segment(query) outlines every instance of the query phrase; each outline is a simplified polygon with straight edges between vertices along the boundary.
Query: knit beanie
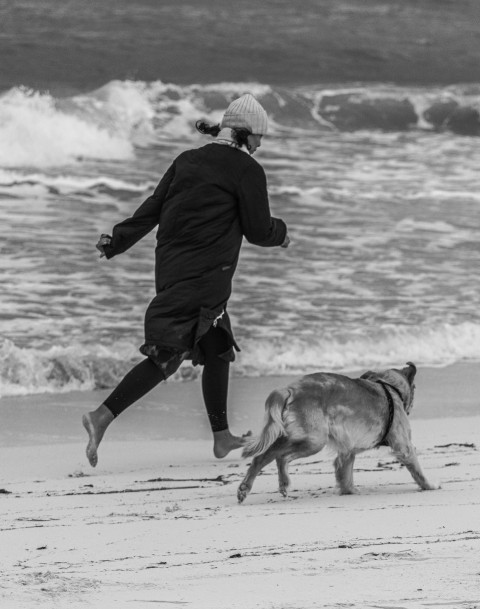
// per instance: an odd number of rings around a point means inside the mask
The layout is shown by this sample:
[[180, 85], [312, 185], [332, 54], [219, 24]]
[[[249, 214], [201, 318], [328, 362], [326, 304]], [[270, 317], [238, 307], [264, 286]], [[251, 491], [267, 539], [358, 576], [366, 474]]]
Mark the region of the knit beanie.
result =
[[265, 110], [260, 104], [252, 95], [247, 93], [232, 102], [226, 110], [220, 125], [221, 128], [246, 128], [253, 134], [265, 135], [268, 130], [268, 118]]

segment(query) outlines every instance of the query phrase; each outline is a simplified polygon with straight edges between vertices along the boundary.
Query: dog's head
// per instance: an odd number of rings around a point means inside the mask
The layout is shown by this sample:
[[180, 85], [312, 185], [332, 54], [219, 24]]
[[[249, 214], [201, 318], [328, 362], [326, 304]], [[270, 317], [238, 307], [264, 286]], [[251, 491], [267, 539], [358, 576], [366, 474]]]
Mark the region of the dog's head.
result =
[[401, 369], [390, 369], [383, 371], [368, 371], [359, 378], [374, 381], [383, 381], [396, 388], [402, 397], [405, 410], [408, 415], [413, 407], [413, 402], [415, 386], [414, 380], [417, 370], [415, 365], [411, 362], [407, 362], [407, 366]]

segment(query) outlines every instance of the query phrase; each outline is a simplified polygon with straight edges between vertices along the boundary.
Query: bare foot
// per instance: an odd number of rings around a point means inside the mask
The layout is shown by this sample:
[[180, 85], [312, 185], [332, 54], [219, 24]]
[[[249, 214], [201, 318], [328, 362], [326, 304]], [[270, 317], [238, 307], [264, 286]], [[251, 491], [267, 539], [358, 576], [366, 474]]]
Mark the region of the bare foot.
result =
[[110, 410], [106, 406], [102, 404], [98, 409], [83, 415], [82, 420], [83, 425], [87, 432], [89, 437], [89, 439], [86, 450], [86, 455], [89, 462], [92, 467], [96, 466], [98, 462], [98, 455], [97, 453], [98, 447], [109, 424], [113, 421], [114, 417]]
[[232, 435], [228, 428], [219, 432], [214, 432], [214, 446], [213, 450], [215, 457], [220, 459], [225, 457], [230, 451], [240, 448], [244, 446], [252, 432], [250, 431], [240, 437]]

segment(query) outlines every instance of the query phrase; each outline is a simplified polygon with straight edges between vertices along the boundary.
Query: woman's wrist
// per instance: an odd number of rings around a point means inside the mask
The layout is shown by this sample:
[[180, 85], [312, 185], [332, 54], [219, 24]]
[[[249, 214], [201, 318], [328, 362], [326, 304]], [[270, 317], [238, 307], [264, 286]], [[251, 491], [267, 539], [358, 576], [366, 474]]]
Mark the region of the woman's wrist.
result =
[[287, 248], [289, 245], [291, 241], [289, 237], [288, 232], [287, 232], [285, 236], [285, 238], [283, 242], [280, 247], [285, 248]]

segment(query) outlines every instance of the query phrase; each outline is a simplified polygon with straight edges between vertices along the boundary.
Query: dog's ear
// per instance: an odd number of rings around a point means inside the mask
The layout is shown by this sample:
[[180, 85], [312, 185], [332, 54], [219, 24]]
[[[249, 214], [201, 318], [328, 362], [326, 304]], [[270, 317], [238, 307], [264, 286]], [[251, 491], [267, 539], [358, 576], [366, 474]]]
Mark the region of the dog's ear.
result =
[[401, 372], [407, 379], [410, 385], [412, 385], [417, 371], [416, 365], [411, 362], [407, 362], [407, 367], [403, 368]]

